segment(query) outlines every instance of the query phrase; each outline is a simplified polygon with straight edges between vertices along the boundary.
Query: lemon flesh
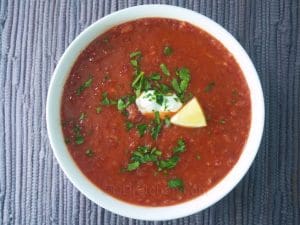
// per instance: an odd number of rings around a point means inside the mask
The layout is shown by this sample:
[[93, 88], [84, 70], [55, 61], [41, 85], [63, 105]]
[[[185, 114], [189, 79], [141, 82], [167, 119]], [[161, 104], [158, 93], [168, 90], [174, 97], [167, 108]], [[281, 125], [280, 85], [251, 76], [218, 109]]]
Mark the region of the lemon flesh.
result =
[[192, 99], [177, 112], [170, 120], [172, 124], [180, 126], [195, 128], [204, 127], [207, 125], [204, 113], [197, 99], [195, 97]]

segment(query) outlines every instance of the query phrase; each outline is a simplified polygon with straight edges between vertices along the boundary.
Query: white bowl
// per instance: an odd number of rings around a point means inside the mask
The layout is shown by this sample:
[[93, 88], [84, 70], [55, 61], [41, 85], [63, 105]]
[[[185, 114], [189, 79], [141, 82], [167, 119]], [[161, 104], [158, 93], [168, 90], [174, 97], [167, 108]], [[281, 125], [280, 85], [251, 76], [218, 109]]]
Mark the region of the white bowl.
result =
[[[101, 19], [94, 23], [82, 32], [68, 47], [58, 63], [50, 83], [47, 100], [46, 116], [49, 139], [55, 156], [66, 175], [73, 184], [88, 198], [100, 206], [104, 208], [120, 215], [137, 219], [150, 220], [162, 220], [173, 219], [193, 214], [202, 210], [212, 205], [221, 199], [232, 190], [247, 172], [254, 159], [259, 147], [263, 131], [264, 121], [264, 100], [261, 85], [256, 71], [250, 59], [245, 51], [232, 35], [219, 25], [208, 18], [198, 13], [183, 8], [165, 5], [144, 5], [125, 9], [111, 14]], [[241, 155], [238, 161], [228, 174], [215, 186], [205, 193], [191, 200], [171, 206], [151, 207], [136, 205], [124, 202], [115, 198], [104, 192], [93, 184], [88, 179], [78, 168], [72, 158], [65, 144], [62, 130], [60, 113], [63, 88], [72, 66], [80, 53], [97, 37], [112, 27], [125, 22], [146, 17], [152, 17], [171, 18], [187, 22], [206, 31], [222, 43], [232, 54], [239, 65], [244, 75], [250, 90], [252, 113], [250, 130], [248, 138]]]

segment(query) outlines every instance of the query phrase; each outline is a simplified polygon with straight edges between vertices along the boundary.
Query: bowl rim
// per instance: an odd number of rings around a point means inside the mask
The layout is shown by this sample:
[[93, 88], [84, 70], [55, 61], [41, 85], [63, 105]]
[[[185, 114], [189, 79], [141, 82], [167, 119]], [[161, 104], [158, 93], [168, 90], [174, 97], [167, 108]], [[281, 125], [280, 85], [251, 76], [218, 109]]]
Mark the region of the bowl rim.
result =
[[[149, 220], [166, 220], [179, 218], [196, 213], [209, 207], [221, 199], [233, 189], [245, 175], [250, 167], [257, 153], [262, 138], [265, 116], [263, 92], [258, 75], [252, 62], [246, 52], [230, 33], [217, 23], [202, 14], [180, 7], [168, 5], [141, 5], [120, 10], [104, 17], [90, 25], [73, 40], [61, 57], [55, 69], [49, 85], [46, 107], [46, 120], [49, 140], [55, 156], [60, 166], [67, 177], [80, 192], [84, 194], [87, 198], [104, 208], [120, 215], [136, 219]], [[131, 204], [115, 198], [106, 193], [96, 186], [80, 171], [69, 152], [64, 142], [60, 121], [60, 114], [62, 91], [70, 70], [78, 56], [87, 45], [91, 43], [94, 39], [113, 26], [133, 20], [150, 17], [159, 18], [169, 18], [187, 22], [202, 29], [211, 35], [223, 44], [226, 49], [232, 54], [242, 71], [250, 91], [251, 105], [251, 124], [249, 134], [246, 143], [239, 159], [230, 171], [220, 182], [203, 194], [188, 201], [169, 206], [154, 207]]]

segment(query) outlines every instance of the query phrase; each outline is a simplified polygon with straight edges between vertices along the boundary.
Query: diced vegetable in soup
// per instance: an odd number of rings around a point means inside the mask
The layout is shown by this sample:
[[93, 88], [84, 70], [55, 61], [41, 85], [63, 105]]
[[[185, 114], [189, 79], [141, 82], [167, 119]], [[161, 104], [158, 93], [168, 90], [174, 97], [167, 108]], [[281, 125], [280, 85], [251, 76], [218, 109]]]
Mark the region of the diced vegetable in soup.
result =
[[248, 87], [240, 68], [230, 53], [221, 43], [204, 31], [185, 22], [175, 20], [158, 18], [146, 18], [125, 23], [110, 29], [95, 40], [81, 53], [75, 63], [65, 84], [61, 108], [62, 129], [67, 147], [75, 162], [88, 179], [105, 192], [118, 199], [139, 205], [158, 206], [170, 205], [189, 200], [203, 194], [217, 184], [232, 168], [239, 158], [248, 136], [251, 114], [251, 105]]

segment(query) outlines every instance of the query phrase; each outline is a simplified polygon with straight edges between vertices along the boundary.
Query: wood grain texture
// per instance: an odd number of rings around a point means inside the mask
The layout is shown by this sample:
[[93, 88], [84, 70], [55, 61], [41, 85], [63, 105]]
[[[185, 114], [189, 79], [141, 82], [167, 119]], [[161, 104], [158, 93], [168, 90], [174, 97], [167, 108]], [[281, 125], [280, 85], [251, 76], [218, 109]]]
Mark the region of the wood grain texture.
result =
[[[188, 224], [211, 225], [300, 225], [300, 93], [300, 2], [296, 0], [177, 0], [104, 0], [82, 1], [76, 0], [34, 1], [0, 0], [0, 165], [0, 224], [131, 224]], [[99, 207], [83, 196], [66, 178], [56, 162], [49, 144], [46, 127], [45, 114], [46, 97], [50, 78], [57, 62], [67, 46], [81, 31], [95, 21], [116, 10], [136, 5], [150, 3], [161, 3], [181, 6], [204, 14], [222, 25], [237, 38], [253, 60], [259, 74], [264, 91], [266, 108], [266, 120], [264, 136], [259, 152], [252, 167], [244, 178], [232, 192], [216, 204], [208, 209], [191, 216], [172, 221], [156, 222], [145, 222], [121, 217]]]

